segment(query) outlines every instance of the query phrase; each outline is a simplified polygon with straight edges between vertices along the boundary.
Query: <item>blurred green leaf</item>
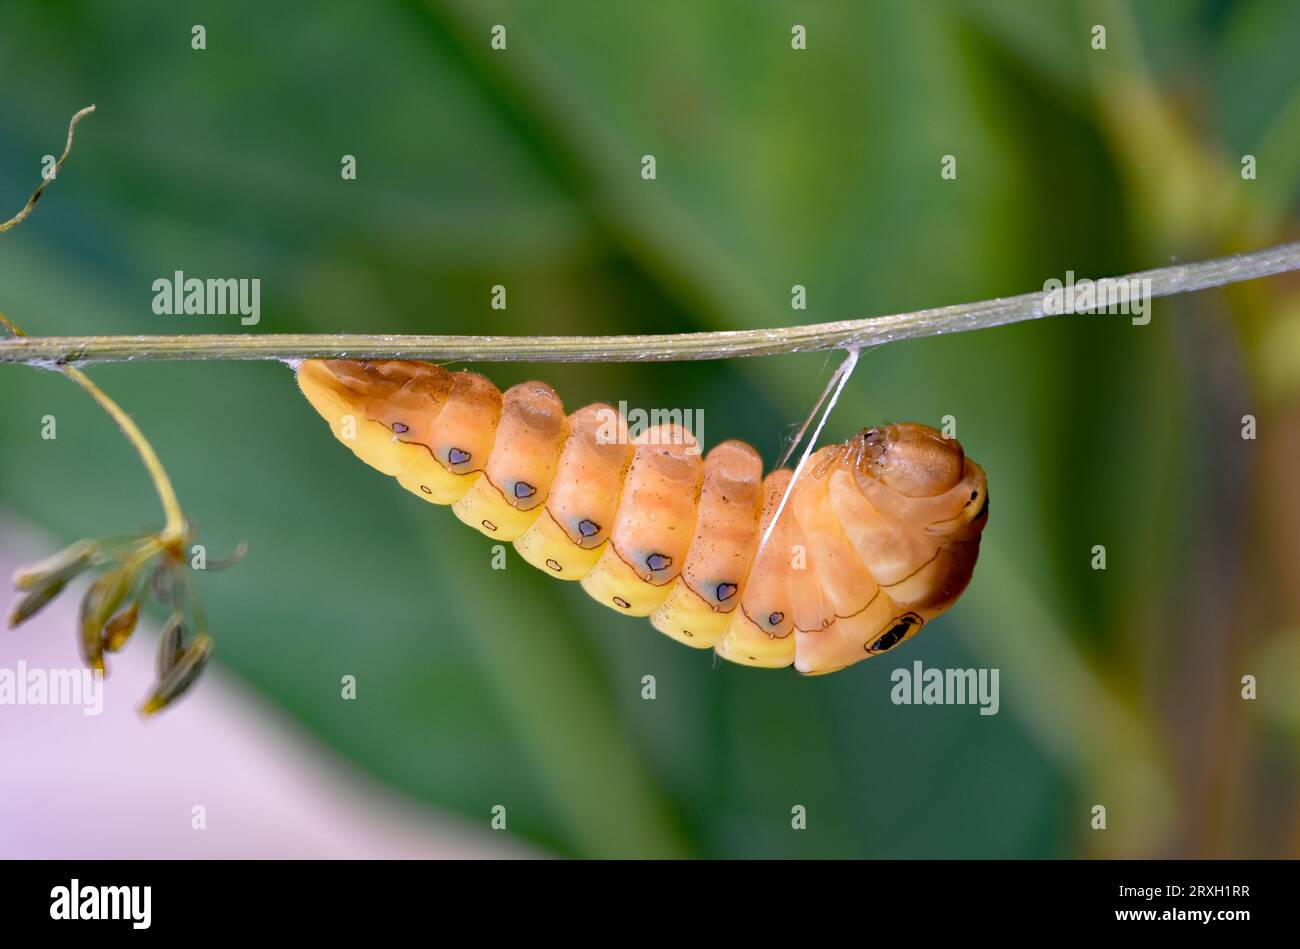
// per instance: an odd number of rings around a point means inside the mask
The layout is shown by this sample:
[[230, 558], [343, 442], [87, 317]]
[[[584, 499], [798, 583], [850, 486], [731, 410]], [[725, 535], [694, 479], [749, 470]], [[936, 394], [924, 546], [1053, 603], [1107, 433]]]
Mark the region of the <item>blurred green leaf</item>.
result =
[[[72, 159], [32, 220], [0, 241], [0, 308], [35, 334], [236, 331], [228, 321], [152, 315], [150, 283], [175, 270], [262, 278], [262, 331], [613, 333], [768, 326], [898, 311], [1026, 291], [1070, 270], [1093, 277], [1163, 263], [1123, 186], [1122, 162], [1093, 108], [1086, 20], [1075, 3], [826, 4], [799, 9], [744, 3], [595, 4], [582, 2], [315, 4], [309, 17], [248, 2], [169, 5], [164, 12], [116, 3], [7, 4], [0, 14], [0, 73], [11, 92], [0, 120], [0, 193], [21, 204], [75, 107], [97, 102]], [[238, 570], [200, 580], [221, 661], [365, 768], [412, 795], [485, 823], [494, 803], [508, 805], [511, 828], [562, 853], [595, 856], [1063, 856], [1097, 849], [1083, 834], [1088, 804], [1115, 788], [1133, 832], [1106, 851], [1147, 852], [1178, 808], [1159, 722], [1140, 687], [1180, 647], [1182, 629], [1160, 619], [1205, 533], [1184, 515], [1199, 502], [1207, 450], [1180, 348], [1188, 303], [1170, 301], [1146, 329], [1088, 316], [897, 345], [867, 354], [825, 437], [885, 419], [957, 419], [958, 437], [990, 473], [994, 515], [971, 593], [900, 655], [819, 680], [720, 666], [544, 577], [511, 554], [506, 571], [491, 570], [491, 545], [357, 462], [335, 444], [280, 365], [112, 365], [91, 370], [154, 440], [210, 550], [251, 544]], [[54, 375], [4, 367], [0, 380], [0, 503], [70, 538], [156, 524], [155, 502], [128, 446], [76, 389]], [[545, 376], [573, 407], [597, 400], [704, 410], [707, 441], [746, 437], [772, 462], [830, 371], [824, 355], [690, 365], [547, 367]], [[1198, 76], [1231, 141], [1255, 140], [1300, 84], [1272, 37], [1269, 57], [1245, 56], [1262, 29], [1251, 12], [1196, 12], [1135, 13], [1161, 84]], [[889, 672], [918, 658], [928, 666], [1001, 665], [1003, 713], [890, 705]], [[503, 365], [486, 371], [502, 388], [543, 370]], [[1116, 567], [1102, 574], [1088, 566], [1092, 545], [1104, 542]], [[809, 51], [789, 50], [792, 17], [808, 26]], [[490, 24], [508, 25], [509, 53], [488, 48]], [[494, 283], [509, 286], [509, 310], [488, 307]], [[189, 48], [192, 23], [207, 25], [208, 50]], [[358, 701], [339, 700], [342, 675], [357, 676]], [[640, 180], [641, 155], [657, 155], [658, 180]], [[790, 311], [794, 283], [808, 287], [809, 310]], [[58, 439], [38, 438], [44, 414], [59, 418]], [[808, 830], [789, 829], [793, 805], [808, 807]], [[942, 155], [957, 156], [958, 179], [940, 180]], [[1226, 76], [1206, 80], [1198, 66], [1205, 52]], [[658, 699], [640, 699], [644, 674], [656, 675]], [[346, 154], [357, 156], [357, 181], [338, 175]], [[1255, 82], [1269, 90], [1243, 114]]]

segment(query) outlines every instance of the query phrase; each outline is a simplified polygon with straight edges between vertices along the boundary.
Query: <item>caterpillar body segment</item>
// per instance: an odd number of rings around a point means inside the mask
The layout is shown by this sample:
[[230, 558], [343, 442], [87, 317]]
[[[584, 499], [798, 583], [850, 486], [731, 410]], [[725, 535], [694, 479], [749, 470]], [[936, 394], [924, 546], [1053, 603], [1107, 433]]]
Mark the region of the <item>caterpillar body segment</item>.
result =
[[516, 550], [532, 565], [562, 579], [581, 580], [593, 569], [605, 549], [620, 499], [622, 481], [634, 452], [623, 417], [609, 405], [595, 404], [580, 409], [568, 417], [569, 435], [561, 450], [544, 512], [515, 542]]
[[[801, 536], [792, 518], [783, 514], [776, 524], [765, 547], [760, 545], [743, 586], [740, 605], [715, 647], [719, 656], [739, 663], [767, 667], [784, 667], [794, 662], [793, 615], [789, 577], [794, 546]], [[769, 474], [763, 481], [763, 503], [758, 526], [759, 537], [766, 533], [792, 477], [791, 471], [782, 469]]]
[[698, 514], [699, 490], [704, 468], [696, 441], [685, 428], [673, 425], [651, 427], [633, 439], [634, 452], [624, 478], [609, 541], [596, 565], [581, 581], [590, 596], [631, 616], [649, 616], [666, 599], [686, 559]]
[[518, 539], [536, 520], [543, 508], [553, 482], [560, 453], [568, 437], [569, 427], [560, 399], [548, 385], [530, 381], [509, 389], [501, 398], [501, 412], [495, 432], [495, 441], [485, 456], [484, 473], [451, 507], [462, 521], [487, 535], [510, 541]]
[[557, 393], [541, 382], [526, 382], [501, 393], [483, 376], [415, 361], [308, 360], [298, 366], [299, 387], [335, 433], [358, 457], [428, 502], [452, 506], [457, 517], [489, 537], [512, 541], [526, 561], [555, 577], [581, 582], [588, 595], [621, 613], [648, 617], [657, 629], [679, 641], [745, 665], [794, 668], [807, 675], [831, 672], [896, 647], [953, 604], [970, 580], [987, 516], [987, 477], [957, 443], [920, 424], [904, 423], [875, 428], [814, 453], [793, 487], [788, 469], [763, 475], [759, 455], [742, 441], [723, 442], [703, 457], [692, 435], [679, 425], [656, 426], [630, 439], [625, 419], [609, 405], [591, 405], [566, 415]]
[[762, 504], [762, 460], [751, 446], [739, 441], [728, 441], [716, 446], [705, 458], [694, 531], [680, 576], [650, 619], [656, 628], [679, 641], [698, 648], [712, 648], [727, 629], [740, 602], [740, 592], [759, 541], [758, 517]]

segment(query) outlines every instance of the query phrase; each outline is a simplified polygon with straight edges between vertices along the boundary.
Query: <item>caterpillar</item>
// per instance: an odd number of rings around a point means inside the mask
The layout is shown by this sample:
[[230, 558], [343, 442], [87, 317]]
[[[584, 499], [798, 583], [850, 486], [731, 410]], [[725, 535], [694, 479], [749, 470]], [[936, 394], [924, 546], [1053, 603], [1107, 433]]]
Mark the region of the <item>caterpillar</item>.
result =
[[412, 361], [306, 360], [297, 365], [297, 381], [306, 398], [356, 456], [431, 504], [449, 505], [459, 519], [495, 540], [510, 541], [526, 561], [554, 577], [579, 582], [595, 600], [629, 616], [649, 617], [655, 628], [689, 646], [707, 648], [736, 663], [822, 675], [896, 648], [956, 601], [971, 578], [988, 512], [987, 476], [956, 441], [923, 424], [903, 423], [865, 429], [845, 442], [824, 447], [811, 456], [781, 509], [793, 474], [785, 468], [763, 475], [761, 457], [744, 441], [724, 441], [705, 455], [684, 426], [656, 425], [630, 439], [625, 418], [606, 404], [589, 405], [567, 415], [555, 390], [541, 382], [523, 382], [502, 393], [483, 375]]

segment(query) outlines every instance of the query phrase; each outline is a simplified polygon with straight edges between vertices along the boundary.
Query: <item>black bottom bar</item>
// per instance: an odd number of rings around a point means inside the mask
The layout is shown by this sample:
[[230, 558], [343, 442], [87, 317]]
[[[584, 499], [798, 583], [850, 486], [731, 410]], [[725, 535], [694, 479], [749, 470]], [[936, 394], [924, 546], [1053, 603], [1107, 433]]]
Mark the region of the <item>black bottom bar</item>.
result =
[[290, 931], [300, 936], [354, 931], [372, 936], [422, 919], [430, 935], [456, 936], [468, 923], [491, 935], [513, 923], [541, 938], [554, 938], [556, 927], [589, 929], [610, 912], [625, 916], [624, 926], [667, 933], [690, 931], [701, 915], [738, 933], [752, 927], [834, 928], [889, 919], [908, 926], [923, 920], [925, 934], [968, 929], [978, 919], [980, 933], [1041, 934], [1097, 929], [1182, 932], [1194, 928], [1229, 936], [1255, 924], [1278, 926], [1293, 918], [1294, 862], [1123, 861], [999, 862], [737, 862], [659, 863], [637, 862], [245, 862], [9, 861], [0, 864], [0, 899], [6, 936], [32, 929], [77, 931], [84, 935], [137, 930], [184, 937]]

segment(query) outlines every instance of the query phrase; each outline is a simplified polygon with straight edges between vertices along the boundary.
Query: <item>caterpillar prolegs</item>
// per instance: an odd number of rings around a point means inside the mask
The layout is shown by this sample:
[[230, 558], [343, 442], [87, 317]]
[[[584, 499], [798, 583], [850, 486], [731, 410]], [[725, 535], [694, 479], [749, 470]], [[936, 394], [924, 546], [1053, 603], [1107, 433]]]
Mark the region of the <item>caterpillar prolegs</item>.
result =
[[655, 628], [690, 646], [708, 648], [737, 663], [818, 674], [833, 671], [897, 647], [954, 602], [970, 580], [988, 512], [986, 476], [955, 441], [924, 425], [906, 423], [874, 428], [812, 454], [764, 546], [759, 545], [793, 476], [785, 469], [764, 475], [756, 450], [741, 441], [722, 442], [703, 457], [691, 434], [679, 425], [656, 426], [629, 439], [626, 421], [610, 406], [595, 404], [566, 415], [558, 395], [542, 382], [525, 382], [502, 393], [482, 375], [419, 362], [330, 360], [301, 362], [297, 377], [304, 395], [358, 457], [427, 501], [450, 506], [461, 520], [493, 538], [512, 542], [527, 562], [559, 578], [578, 581], [595, 600], [630, 616], [649, 616]]

